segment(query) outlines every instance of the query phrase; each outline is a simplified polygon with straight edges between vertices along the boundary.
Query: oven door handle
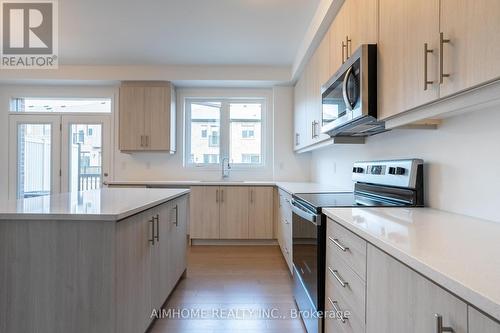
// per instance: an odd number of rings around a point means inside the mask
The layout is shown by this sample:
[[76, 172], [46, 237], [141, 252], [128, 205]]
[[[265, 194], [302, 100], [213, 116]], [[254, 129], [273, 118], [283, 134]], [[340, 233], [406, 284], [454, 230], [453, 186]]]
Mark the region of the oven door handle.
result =
[[299, 207], [297, 203], [292, 198], [291, 202], [292, 210], [293, 213], [310, 222], [317, 226], [321, 226], [321, 219], [318, 219], [318, 215], [316, 214], [311, 213]]

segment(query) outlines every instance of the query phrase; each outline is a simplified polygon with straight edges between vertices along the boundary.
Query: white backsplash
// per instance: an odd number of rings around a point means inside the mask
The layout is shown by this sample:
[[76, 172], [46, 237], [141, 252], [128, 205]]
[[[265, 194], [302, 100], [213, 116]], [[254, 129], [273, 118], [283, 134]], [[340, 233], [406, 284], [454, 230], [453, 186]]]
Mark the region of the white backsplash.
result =
[[408, 158], [420, 158], [424, 159], [425, 197], [426, 205], [436, 208], [500, 222], [500, 210], [497, 206], [500, 202], [500, 145], [500, 110], [496, 108], [460, 115], [445, 120], [439, 130], [395, 130], [369, 138], [365, 145], [337, 145], [318, 150], [312, 153], [311, 174], [312, 181], [345, 186], [351, 185], [352, 162], [366, 160]]

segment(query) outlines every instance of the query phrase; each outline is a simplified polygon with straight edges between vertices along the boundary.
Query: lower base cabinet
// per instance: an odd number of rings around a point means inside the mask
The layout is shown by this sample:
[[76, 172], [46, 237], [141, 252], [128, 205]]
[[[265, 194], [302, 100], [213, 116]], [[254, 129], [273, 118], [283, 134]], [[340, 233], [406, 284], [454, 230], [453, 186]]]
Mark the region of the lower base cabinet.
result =
[[373, 246], [369, 245], [367, 252], [367, 282], [366, 333], [393, 333], [402, 332], [409, 333], [438, 332], [438, 320], [442, 320], [442, 327], [451, 327], [454, 333], [468, 333], [467, 320], [467, 304], [401, 263]]
[[273, 194], [273, 187], [263, 186], [191, 186], [190, 233], [190, 239], [219, 240], [245, 240], [274, 239], [273, 220], [274, 209]]
[[189, 197], [185, 195], [117, 223], [116, 232], [116, 332], [123, 333], [138, 333], [145, 332], [153, 320], [152, 314], [155, 309], [159, 311], [187, 267], [187, 240], [186, 227], [188, 223]]

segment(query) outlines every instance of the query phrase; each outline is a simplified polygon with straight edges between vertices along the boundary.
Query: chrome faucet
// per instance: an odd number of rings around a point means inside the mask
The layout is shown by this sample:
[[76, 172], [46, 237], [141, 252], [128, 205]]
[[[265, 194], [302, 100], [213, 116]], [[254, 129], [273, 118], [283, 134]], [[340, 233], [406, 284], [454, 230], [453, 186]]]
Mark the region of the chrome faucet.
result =
[[222, 160], [222, 178], [228, 178], [231, 168], [230, 161], [228, 157], [224, 157]]

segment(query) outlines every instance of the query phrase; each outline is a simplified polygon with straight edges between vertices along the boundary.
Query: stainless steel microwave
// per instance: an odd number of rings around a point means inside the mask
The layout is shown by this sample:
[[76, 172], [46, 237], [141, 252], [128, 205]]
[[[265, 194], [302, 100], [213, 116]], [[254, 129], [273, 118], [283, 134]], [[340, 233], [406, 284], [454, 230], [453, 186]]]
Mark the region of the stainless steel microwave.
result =
[[377, 120], [377, 46], [373, 44], [363, 44], [347, 60], [326, 84], [322, 86], [322, 132], [334, 137], [363, 137], [386, 131], [384, 122]]

